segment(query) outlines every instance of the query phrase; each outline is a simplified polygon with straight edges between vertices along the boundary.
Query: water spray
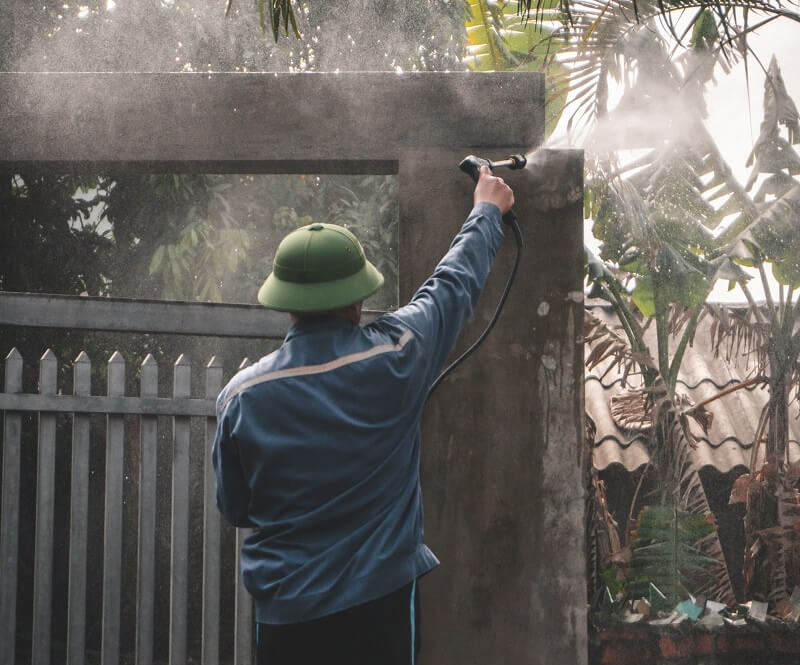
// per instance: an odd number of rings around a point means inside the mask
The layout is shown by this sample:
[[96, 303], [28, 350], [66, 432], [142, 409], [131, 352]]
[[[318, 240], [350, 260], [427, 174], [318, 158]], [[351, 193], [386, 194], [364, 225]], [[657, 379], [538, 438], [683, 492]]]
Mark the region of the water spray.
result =
[[[517, 248], [514, 264], [494, 313], [487, 326], [474, 343], [446, 368], [441, 373], [433, 383], [428, 393], [427, 399], [446, 376], [459, 364], [475, 351], [485, 339], [499, 318], [508, 295], [512, 286], [520, 263], [523, 241], [520, 229], [513, 211], [509, 210], [503, 217], [503, 221], [511, 227], [514, 234]], [[512, 170], [524, 169], [527, 163], [526, 157], [520, 154], [511, 155], [503, 160], [493, 162], [487, 159], [469, 155], [460, 162], [459, 168], [471, 177], [476, 184], [478, 180], [481, 167], [486, 166], [493, 172], [498, 168], [508, 168]]]

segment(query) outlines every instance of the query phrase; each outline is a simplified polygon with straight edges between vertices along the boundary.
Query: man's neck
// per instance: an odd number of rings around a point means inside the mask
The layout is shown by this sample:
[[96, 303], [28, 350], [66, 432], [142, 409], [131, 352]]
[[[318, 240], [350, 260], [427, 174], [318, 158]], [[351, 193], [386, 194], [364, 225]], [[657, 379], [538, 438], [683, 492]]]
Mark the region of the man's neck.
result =
[[290, 317], [293, 323], [313, 318], [324, 316], [334, 316], [345, 319], [354, 325], [358, 325], [360, 323], [362, 307], [362, 302], [358, 302], [344, 307], [321, 312], [299, 313], [290, 313]]

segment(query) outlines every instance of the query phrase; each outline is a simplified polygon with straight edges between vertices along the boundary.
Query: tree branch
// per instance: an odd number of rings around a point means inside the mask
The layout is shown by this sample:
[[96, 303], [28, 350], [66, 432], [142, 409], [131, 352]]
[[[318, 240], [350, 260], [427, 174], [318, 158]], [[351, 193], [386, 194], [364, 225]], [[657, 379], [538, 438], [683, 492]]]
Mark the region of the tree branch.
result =
[[770, 379], [764, 375], [759, 375], [729, 387], [702, 401], [696, 404], [683, 413], [687, 415], [727, 395], [737, 391], [759, 383], [766, 384]]

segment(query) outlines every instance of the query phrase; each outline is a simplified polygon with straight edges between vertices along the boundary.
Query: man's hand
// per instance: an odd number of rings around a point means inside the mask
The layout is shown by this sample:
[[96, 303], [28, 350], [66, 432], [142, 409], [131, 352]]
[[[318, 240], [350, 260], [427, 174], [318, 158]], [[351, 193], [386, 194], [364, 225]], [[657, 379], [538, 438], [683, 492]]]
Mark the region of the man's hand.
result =
[[487, 202], [495, 204], [500, 210], [504, 216], [512, 207], [514, 203], [514, 194], [510, 187], [500, 178], [492, 175], [491, 170], [486, 166], [481, 166], [480, 171], [479, 178], [474, 191], [474, 205], [483, 202]]

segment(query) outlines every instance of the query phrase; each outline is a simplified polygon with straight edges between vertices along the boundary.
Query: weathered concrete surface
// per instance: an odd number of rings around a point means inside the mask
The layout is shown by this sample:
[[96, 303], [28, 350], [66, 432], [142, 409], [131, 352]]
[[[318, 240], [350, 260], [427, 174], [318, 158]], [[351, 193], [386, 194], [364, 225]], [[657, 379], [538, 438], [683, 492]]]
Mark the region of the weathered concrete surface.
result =
[[[443, 563], [422, 582], [423, 664], [581, 664], [587, 659], [583, 525], [584, 499], [581, 486], [583, 409], [582, 292], [582, 152], [560, 151], [537, 154], [537, 171], [499, 173], [515, 188], [517, 213], [526, 242], [521, 267], [501, 319], [483, 346], [441, 385], [428, 406], [423, 423], [423, 482], [427, 541]], [[472, 182], [454, 167], [470, 151], [496, 160], [516, 150], [493, 149], [484, 154], [473, 146], [457, 150], [408, 152], [400, 161], [401, 303], [427, 277], [470, 208]], [[514, 244], [510, 230], [478, 309], [462, 340], [461, 349], [481, 332], [493, 312], [514, 258]]]
[[425, 73], [391, 73], [291, 74], [183, 73], [161, 74], [46, 73], [0, 74], [0, 167], [16, 167], [33, 162], [50, 162], [62, 169], [113, 166], [129, 169], [183, 171], [194, 169], [208, 172], [212, 160], [215, 172], [395, 173], [397, 154], [404, 147], [450, 146], [468, 140], [471, 145], [499, 145], [512, 137], [523, 146], [538, 145], [543, 137], [543, 76], [529, 73]]

